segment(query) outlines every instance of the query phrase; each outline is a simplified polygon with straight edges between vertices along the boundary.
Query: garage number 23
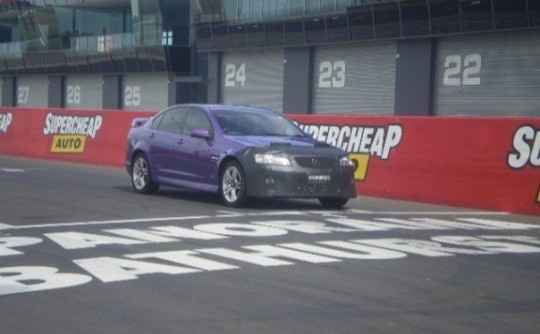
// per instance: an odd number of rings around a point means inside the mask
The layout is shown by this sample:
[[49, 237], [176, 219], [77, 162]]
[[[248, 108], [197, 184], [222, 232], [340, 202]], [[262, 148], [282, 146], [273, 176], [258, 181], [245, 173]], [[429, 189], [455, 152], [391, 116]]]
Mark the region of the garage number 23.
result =
[[319, 68], [319, 88], [343, 88], [345, 85], [345, 77], [346, 65], [345, 61], [340, 60], [335, 62], [327, 61], [321, 61]]

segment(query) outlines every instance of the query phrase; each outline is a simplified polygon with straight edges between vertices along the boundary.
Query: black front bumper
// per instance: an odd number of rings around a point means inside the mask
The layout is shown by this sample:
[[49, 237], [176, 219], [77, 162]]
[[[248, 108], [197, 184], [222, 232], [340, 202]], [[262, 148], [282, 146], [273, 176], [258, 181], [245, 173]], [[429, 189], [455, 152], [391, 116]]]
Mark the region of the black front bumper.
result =
[[309, 198], [334, 197], [345, 198], [352, 198], [356, 197], [356, 190], [353, 178], [353, 172], [352, 168], [343, 167], [338, 169], [319, 169], [315, 170], [290, 167], [264, 166], [254, 164], [245, 169], [247, 190], [247, 195], [251, 197], [286, 197]]

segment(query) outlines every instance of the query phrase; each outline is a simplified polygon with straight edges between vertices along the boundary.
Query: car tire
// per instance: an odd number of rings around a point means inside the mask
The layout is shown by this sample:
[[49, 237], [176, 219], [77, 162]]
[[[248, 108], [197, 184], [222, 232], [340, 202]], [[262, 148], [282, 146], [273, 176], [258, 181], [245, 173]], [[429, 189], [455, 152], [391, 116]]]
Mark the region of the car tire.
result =
[[135, 156], [132, 164], [131, 177], [133, 188], [136, 193], [144, 194], [148, 194], [155, 193], [159, 189], [159, 185], [152, 181], [151, 171], [149, 162], [145, 155], [140, 153]]
[[321, 203], [323, 207], [333, 209], [339, 209], [343, 207], [348, 201], [349, 200], [348, 198], [334, 197], [322, 197], [324, 198], [319, 198], [319, 202]]
[[246, 202], [246, 186], [245, 175], [242, 166], [236, 161], [229, 161], [222, 170], [220, 178], [220, 194], [223, 201], [227, 206], [234, 207], [242, 207]]

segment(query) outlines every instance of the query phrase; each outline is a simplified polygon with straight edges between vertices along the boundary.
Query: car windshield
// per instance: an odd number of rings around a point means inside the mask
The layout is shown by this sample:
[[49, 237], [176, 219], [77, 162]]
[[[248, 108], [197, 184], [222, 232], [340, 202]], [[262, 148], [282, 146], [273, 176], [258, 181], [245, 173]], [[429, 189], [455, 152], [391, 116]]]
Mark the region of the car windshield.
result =
[[296, 125], [284, 117], [276, 113], [236, 112], [238, 111], [216, 111], [214, 114], [219, 126], [226, 135], [239, 136], [271, 136], [304, 137], [305, 135]]

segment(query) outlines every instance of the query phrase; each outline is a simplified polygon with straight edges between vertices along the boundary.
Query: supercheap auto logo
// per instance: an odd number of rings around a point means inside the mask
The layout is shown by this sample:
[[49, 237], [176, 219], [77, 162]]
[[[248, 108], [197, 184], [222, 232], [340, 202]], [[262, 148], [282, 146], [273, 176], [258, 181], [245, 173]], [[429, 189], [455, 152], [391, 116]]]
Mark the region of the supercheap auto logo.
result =
[[46, 117], [44, 131], [44, 135], [53, 135], [53, 139], [51, 147], [51, 153], [84, 153], [87, 138], [95, 139], [95, 138], [103, 123], [103, 119], [101, 115], [93, 116], [74, 116], [56, 115], [49, 113]]
[[0, 133], [4, 133], [4, 134], [8, 132], [9, 127], [12, 122], [13, 118], [13, 114], [11, 113], [0, 113]]
[[[509, 167], [515, 170], [519, 170], [525, 168], [526, 166], [530, 166], [534, 168], [540, 168], [540, 129], [530, 125], [521, 125], [516, 131], [512, 140], [512, 151], [508, 154], [508, 158], [507, 162]], [[540, 190], [539, 188], [535, 201], [536, 203], [540, 203]]]
[[305, 132], [311, 134], [316, 140], [327, 143], [333, 146], [340, 148], [349, 153], [350, 158], [355, 162], [356, 168], [354, 177], [356, 181], [362, 181], [366, 179], [370, 158], [375, 156], [383, 160], [388, 160], [390, 156], [391, 151], [399, 145], [403, 136], [403, 129], [401, 125], [395, 124], [381, 127], [367, 126], [350, 126], [346, 125], [342, 126], [328, 125], [310, 125], [297, 123], [300, 128]]
[[530, 125], [520, 126], [516, 131], [512, 141], [513, 150], [508, 154], [508, 165], [513, 169], [521, 169], [528, 165], [536, 168], [540, 167], [540, 130]]

